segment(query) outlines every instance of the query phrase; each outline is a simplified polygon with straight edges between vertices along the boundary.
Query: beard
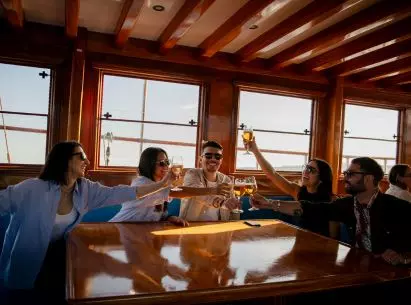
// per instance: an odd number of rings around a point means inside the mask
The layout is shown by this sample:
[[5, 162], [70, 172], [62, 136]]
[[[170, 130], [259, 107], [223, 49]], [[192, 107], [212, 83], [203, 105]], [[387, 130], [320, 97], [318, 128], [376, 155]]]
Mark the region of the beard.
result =
[[364, 182], [364, 178], [361, 179], [361, 180], [354, 184], [351, 183], [347, 181], [345, 181], [345, 190], [347, 193], [352, 195], [355, 196], [359, 193], [364, 192], [366, 189]]

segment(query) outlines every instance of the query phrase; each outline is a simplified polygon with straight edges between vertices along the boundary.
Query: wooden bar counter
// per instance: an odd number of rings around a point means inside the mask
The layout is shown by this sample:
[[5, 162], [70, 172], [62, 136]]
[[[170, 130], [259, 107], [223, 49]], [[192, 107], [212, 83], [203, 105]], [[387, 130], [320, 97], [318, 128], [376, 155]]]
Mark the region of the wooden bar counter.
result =
[[214, 223], [191, 223], [189, 228], [179, 228], [167, 223], [107, 223], [81, 224], [69, 235], [67, 255], [67, 296], [69, 304], [203, 304], [207, 303], [252, 304], [310, 304], [347, 302], [355, 294], [357, 300], [362, 292], [366, 300], [380, 300], [407, 281], [410, 273], [408, 269], [390, 266], [369, 254], [349, 247], [336, 241], [302, 230], [277, 220], [258, 220], [262, 227], [250, 227], [241, 221]]

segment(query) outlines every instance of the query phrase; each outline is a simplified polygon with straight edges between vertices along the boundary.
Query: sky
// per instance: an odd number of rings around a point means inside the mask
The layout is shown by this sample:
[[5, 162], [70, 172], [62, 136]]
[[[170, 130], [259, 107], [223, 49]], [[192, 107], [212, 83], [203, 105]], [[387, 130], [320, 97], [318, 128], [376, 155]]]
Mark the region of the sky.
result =
[[[144, 89], [145, 81], [141, 79], [106, 75], [104, 79], [102, 113], [110, 112], [112, 119], [140, 120], [186, 124], [191, 120], [198, 121], [198, 110], [200, 91], [199, 85], [182, 84], [148, 80], [145, 110], [143, 114]], [[104, 154], [106, 146], [110, 145], [109, 165], [137, 167], [141, 150], [151, 146], [159, 146], [166, 150], [170, 158], [174, 156], [182, 156], [185, 167], [194, 167], [197, 127], [128, 122], [102, 121], [102, 135], [111, 132], [116, 139], [111, 142], [101, 140], [100, 164], [105, 165]], [[242, 91], [240, 95], [239, 122], [255, 129], [303, 133], [305, 129], [310, 130], [312, 101], [307, 99]], [[38, 74], [43, 71], [50, 74], [50, 70], [47, 69], [0, 64], [0, 96], [4, 111], [28, 112], [48, 115], [50, 77], [42, 78]], [[345, 114], [345, 127], [351, 137], [368, 137], [392, 140], [397, 131], [399, 111], [352, 105], [346, 105]], [[309, 136], [261, 132], [255, 131], [256, 141], [261, 149], [280, 150], [285, 151], [289, 150], [302, 153], [298, 155], [263, 153], [275, 168], [282, 170], [300, 170], [306, 161], [309, 148]], [[45, 159], [46, 135], [7, 130], [7, 137], [12, 163], [23, 164], [43, 164]], [[396, 143], [367, 140], [344, 139], [343, 154], [347, 156], [362, 156], [381, 157], [395, 159], [396, 151]], [[47, 130], [47, 117], [4, 114], [0, 119], [0, 126], [5, 125], [19, 127], [26, 127]], [[257, 165], [253, 155], [245, 155], [243, 151], [237, 151], [237, 169], [255, 169]], [[192, 146], [182, 146], [146, 143], [141, 144], [136, 141], [142, 133], [145, 139], [188, 143]], [[0, 129], [0, 163], [7, 163], [7, 154], [4, 129]], [[135, 141], [120, 141], [115, 137], [134, 138]], [[238, 131], [238, 146], [242, 147], [241, 131]], [[393, 160], [388, 160], [389, 165], [395, 164]], [[384, 160], [377, 160], [382, 164]], [[346, 168], [345, 162], [342, 169]]]

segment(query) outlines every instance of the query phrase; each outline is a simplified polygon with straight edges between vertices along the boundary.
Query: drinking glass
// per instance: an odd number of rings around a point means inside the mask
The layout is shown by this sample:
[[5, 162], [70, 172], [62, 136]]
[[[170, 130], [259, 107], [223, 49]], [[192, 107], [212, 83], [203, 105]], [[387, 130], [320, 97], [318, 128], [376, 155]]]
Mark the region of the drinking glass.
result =
[[[244, 179], [240, 178], [236, 178], [234, 181], [234, 184], [233, 189], [235, 197], [239, 200], [239, 201], [241, 205], [241, 196], [244, 195], [245, 191], [245, 183]], [[233, 213], [243, 213], [243, 210], [238, 208], [232, 210]]]
[[[253, 139], [253, 129], [254, 128], [245, 126], [243, 130], [243, 134], [242, 135], [243, 139], [245, 142], [247, 144]], [[250, 151], [249, 153], [248, 145], [247, 145], [246, 152], [243, 154], [247, 155], [251, 155]]]
[[[250, 197], [250, 199], [253, 195], [253, 194], [257, 192], [257, 185], [256, 180], [254, 176], [249, 176], [251, 177], [246, 177], [244, 178], [246, 186], [245, 189], [245, 194], [249, 195]], [[251, 211], [255, 211], [260, 209], [251, 206], [252, 207], [247, 210]], [[250, 200], [250, 206], [251, 204], [251, 199]]]
[[[173, 156], [171, 159], [171, 170], [173, 173], [173, 174], [177, 176], [182, 174], [184, 166], [183, 163], [183, 158], [180, 156]], [[176, 186], [171, 190], [177, 191], [181, 191], [182, 189]]]

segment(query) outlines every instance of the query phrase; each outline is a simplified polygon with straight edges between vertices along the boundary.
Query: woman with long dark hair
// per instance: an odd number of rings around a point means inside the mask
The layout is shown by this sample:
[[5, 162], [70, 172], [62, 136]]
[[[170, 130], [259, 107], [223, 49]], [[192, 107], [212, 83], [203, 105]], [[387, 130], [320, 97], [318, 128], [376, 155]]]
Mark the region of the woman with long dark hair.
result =
[[[156, 193], [141, 199], [136, 199], [123, 203], [121, 209], [109, 222], [127, 222], [150, 221], [155, 221], [166, 220], [174, 224], [184, 226], [188, 226], [188, 222], [181, 218], [168, 215], [167, 207], [171, 197], [178, 198], [183, 198], [196, 196], [213, 195], [229, 196], [230, 187], [226, 184], [221, 184], [214, 188], [208, 187], [197, 188], [193, 187], [180, 186], [179, 192], [168, 188]], [[149, 147], [142, 152], [139, 163], [138, 170], [138, 176], [132, 181], [131, 186], [137, 186], [146, 185], [160, 181], [167, 174], [170, 163], [166, 151], [157, 147]]]
[[[170, 172], [166, 173], [162, 179], [157, 182], [136, 187], [121, 185], [113, 187], [107, 187], [84, 178], [85, 171], [89, 162], [80, 143], [72, 141], [57, 143], [47, 156], [46, 162], [38, 178], [29, 179], [0, 191], [0, 214], [11, 214], [11, 219], [6, 234], [0, 259], [0, 285], [6, 287], [8, 296], [12, 298], [11, 302], [17, 302], [15, 298], [27, 297], [28, 294], [31, 303], [37, 294], [49, 299], [51, 303], [56, 304], [64, 298], [65, 287], [64, 282], [65, 264], [64, 255], [65, 245], [64, 238], [81, 220], [83, 215], [93, 209], [116, 204], [137, 198], [142, 198], [168, 187], [178, 178]], [[47, 301], [42, 299], [42, 304]]]
[[[314, 202], [330, 202], [333, 196], [332, 189], [332, 169], [326, 161], [316, 158], [309, 161], [303, 168], [301, 179], [301, 185], [294, 182], [290, 181], [276, 171], [273, 167], [264, 157], [258, 147], [254, 138], [250, 141], [243, 144], [254, 154], [259, 165], [270, 181], [277, 187], [294, 198], [294, 200], [300, 201], [304, 200]], [[328, 236], [330, 235], [329, 222], [319, 222], [313, 223], [302, 217], [302, 226], [308, 230]], [[270, 204], [261, 204], [264, 199], [262, 196], [257, 195], [252, 202], [254, 205], [258, 205], [260, 201], [261, 208], [272, 207], [273, 202], [267, 202]], [[283, 202], [285, 206], [292, 203], [288, 201], [280, 202], [276, 201], [275, 204], [279, 207]], [[336, 237], [334, 232], [333, 237]]]

